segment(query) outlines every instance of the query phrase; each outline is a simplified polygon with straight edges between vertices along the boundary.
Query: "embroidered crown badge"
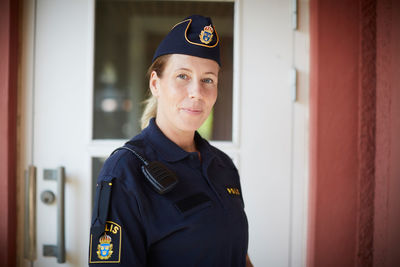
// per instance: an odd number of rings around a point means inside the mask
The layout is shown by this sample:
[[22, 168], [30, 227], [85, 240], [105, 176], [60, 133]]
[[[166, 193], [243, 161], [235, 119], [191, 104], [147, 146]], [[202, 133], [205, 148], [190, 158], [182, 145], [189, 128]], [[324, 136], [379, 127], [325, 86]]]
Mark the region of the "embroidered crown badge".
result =
[[110, 236], [106, 234], [105, 234], [99, 238], [99, 243], [97, 248], [97, 252], [98, 258], [102, 260], [106, 260], [110, 258], [113, 253], [113, 245], [111, 242], [112, 240]]
[[199, 35], [200, 39], [201, 42], [205, 44], [209, 44], [212, 40], [213, 36], [213, 31], [214, 31], [211, 25], [207, 26], [206, 25]]

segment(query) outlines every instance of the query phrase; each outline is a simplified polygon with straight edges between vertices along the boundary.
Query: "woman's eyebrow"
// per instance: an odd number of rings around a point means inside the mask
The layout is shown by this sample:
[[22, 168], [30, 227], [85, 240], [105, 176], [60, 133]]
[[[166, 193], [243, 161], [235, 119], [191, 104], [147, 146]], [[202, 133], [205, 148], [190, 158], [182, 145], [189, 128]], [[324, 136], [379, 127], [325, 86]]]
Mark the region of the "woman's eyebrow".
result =
[[206, 72], [203, 74], [210, 74], [215, 76], [219, 76], [217, 74], [211, 71], [210, 72]]
[[[191, 73], [194, 72], [190, 69], [182, 67], [183, 68], [178, 68], [174, 71], [183, 71], [181, 70], [186, 71]], [[218, 77], [218, 76], [215, 72], [211, 71], [208, 71], [203, 74], [210, 74], [215, 76]]]
[[190, 72], [192, 72], [192, 70], [187, 68], [179, 68], [175, 70], [177, 71], [182, 70]]

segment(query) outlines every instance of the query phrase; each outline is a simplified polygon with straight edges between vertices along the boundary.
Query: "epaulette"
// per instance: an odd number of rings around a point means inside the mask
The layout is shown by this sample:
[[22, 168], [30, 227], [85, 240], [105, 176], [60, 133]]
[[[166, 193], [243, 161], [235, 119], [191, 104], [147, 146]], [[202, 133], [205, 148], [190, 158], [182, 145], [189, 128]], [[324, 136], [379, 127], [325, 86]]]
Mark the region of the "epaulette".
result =
[[97, 196], [98, 197], [95, 203], [95, 207], [94, 214], [95, 220], [94, 220], [91, 232], [96, 237], [100, 237], [100, 235], [104, 233], [106, 222], [108, 215], [109, 210], [111, 193], [112, 189], [112, 180], [110, 181], [102, 181], [99, 183], [97, 185], [99, 192]]

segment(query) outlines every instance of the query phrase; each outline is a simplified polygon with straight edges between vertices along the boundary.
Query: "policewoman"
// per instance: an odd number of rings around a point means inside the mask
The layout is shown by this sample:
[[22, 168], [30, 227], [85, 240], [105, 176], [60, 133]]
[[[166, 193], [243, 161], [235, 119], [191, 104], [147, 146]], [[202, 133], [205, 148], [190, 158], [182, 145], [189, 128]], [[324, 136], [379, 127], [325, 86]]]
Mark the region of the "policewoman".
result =
[[209, 115], [217, 98], [220, 63], [219, 38], [210, 18], [196, 15], [187, 18], [176, 24], [158, 47], [148, 72], [151, 96], [147, 103], [142, 119], [142, 132], [113, 153], [105, 162], [98, 179], [90, 237], [89, 266], [185, 266], [247, 266], [252, 266], [247, 256], [248, 240], [248, 227], [238, 172], [231, 160], [226, 154], [212, 146], [196, 132]]

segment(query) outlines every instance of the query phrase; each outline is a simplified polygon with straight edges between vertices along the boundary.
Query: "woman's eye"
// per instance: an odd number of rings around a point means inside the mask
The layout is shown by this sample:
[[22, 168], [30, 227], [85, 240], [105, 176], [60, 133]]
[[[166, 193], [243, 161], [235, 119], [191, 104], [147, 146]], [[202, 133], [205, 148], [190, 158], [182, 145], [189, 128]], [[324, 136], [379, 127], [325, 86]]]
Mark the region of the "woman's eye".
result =
[[183, 79], [185, 80], [189, 77], [185, 74], [178, 74], [177, 78]]
[[204, 78], [202, 81], [205, 83], [209, 84], [213, 83], [213, 79], [209, 78]]

